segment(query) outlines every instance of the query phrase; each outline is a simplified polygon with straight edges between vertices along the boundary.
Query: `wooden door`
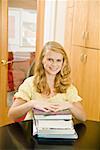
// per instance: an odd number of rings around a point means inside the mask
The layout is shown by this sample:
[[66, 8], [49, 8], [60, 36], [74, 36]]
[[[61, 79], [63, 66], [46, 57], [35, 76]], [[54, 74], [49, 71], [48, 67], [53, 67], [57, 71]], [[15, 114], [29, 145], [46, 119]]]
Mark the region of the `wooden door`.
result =
[[72, 44], [74, 45], [85, 46], [86, 30], [87, 24], [88, 8], [88, 0], [82, 1], [75, 0], [74, 9], [73, 20], [72, 39]]
[[92, 120], [99, 120], [100, 110], [100, 98], [99, 94], [100, 86], [100, 78], [99, 80], [100, 72], [100, 62], [99, 57], [100, 55], [98, 50], [89, 49], [75, 46], [73, 46], [72, 49], [71, 53], [71, 57], [72, 77], [73, 81], [79, 90], [80, 97], [81, 95], [83, 99], [83, 104], [87, 114], [87, 119]]
[[[1, 39], [0, 44], [0, 126], [2, 126], [8, 124], [12, 122], [7, 116], [8, 111], [7, 100], [7, 94], [8, 78], [8, 0], [1, 0], [0, 3], [0, 41]], [[36, 51], [36, 56], [38, 56], [38, 54], [37, 54], [42, 46], [43, 46], [43, 37], [44, 21], [44, 8], [45, 0], [41, 1], [42, 0], [37, 0], [37, 6], [38, 4], [37, 11], [37, 31], [36, 35], [37, 39], [36, 44], [36, 49], [37, 47], [38, 51]], [[39, 21], [40, 19], [40, 23]], [[39, 57], [35, 57], [37, 58]]]
[[92, 1], [89, 1], [89, 4], [88, 11], [89, 9], [88, 14], [88, 19], [86, 33], [86, 47], [91, 48], [100, 49], [100, 1], [96, 0]]
[[8, 18], [7, 15], [7, 11], [8, 5], [7, 0], [1, 0], [0, 3], [0, 41], [1, 39], [0, 44], [0, 126], [3, 125], [5, 125], [5, 121], [7, 123], [9, 123], [9, 120], [7, 116], [7, 111], [8, 111], [6, 98], [7, 96], [7, 72], [8, 70], [7, 65], [3, 65], [2, 61], [5, 60], [6, 62], [8, 58], [7, 53], [7, 46], [8, 48], [7, 38], [8, 34], [7, 36], [7, 28], [8, 30], [7, 26], [8, 26], [7, 22]]

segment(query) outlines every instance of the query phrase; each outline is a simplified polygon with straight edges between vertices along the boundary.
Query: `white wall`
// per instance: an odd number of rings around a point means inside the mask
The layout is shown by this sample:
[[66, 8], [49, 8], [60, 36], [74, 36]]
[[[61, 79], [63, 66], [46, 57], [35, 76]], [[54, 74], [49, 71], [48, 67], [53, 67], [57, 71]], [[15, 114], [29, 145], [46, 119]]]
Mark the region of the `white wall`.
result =
[[55, 17], [56, 13], [56, 0], [46, 0], [45, 3], [45, 11], [44, 26], [44, 43], [50, 40], [54, 40], [55, 32], [55, 27], [56, 15]]
[[45, 23], [44, 30], [44, 43], [50, 40], [54, 40], [60, 42], [63, 46], [64, 44], [64, 36], [65, 26], [65, 22], [66, 6], [66, 0], [46, 0], [45, 7], [45, 20], [44, 25]]

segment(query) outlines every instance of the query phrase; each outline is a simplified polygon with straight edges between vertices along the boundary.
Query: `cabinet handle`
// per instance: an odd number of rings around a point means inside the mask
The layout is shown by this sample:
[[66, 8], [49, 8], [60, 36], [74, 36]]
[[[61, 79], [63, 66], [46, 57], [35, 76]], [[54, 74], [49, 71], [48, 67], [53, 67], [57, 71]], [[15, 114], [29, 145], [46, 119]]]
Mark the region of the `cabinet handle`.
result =
[[88, 39], [89, 35], [89, 32], [85, 32], [85, 39]]
[[85, 31], [83, 31], [82, 33], [82, 37], [84, 40], [85, 36]]
[[83, 53], [82, 53], [80, 57], [81, 62], [85, 64], [87, 61], [87, 55]]
[[81, 53], [80, 59], [82, 63], [84, 60], [84, 53]]
[[87, 61], [87, 56], [88, 55], [84, 54], [84, 62], [82, 63], [86, 63]]

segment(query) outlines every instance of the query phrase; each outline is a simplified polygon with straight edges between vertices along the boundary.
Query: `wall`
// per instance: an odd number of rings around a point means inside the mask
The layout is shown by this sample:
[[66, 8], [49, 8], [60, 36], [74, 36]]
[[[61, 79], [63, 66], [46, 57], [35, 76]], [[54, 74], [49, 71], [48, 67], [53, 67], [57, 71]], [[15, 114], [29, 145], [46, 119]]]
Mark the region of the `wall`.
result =
[[45, 2], [45, 20], [44, 25], [45, 23], [44, 28], [44, 43], [50, 40], [54, 40], [60, 42], [63, 46], [64, 44], [64, 36], [65, 26], [65, 22], [66, 6], [66, 1], [57, 0], [53, 1], [49, 0]]

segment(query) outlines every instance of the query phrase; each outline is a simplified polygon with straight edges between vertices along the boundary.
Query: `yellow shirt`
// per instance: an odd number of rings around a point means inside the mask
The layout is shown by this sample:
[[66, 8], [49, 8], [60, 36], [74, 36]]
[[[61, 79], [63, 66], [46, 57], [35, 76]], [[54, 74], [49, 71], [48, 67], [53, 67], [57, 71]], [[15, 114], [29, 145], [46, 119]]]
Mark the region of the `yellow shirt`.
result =
[[[27, 78], [19, 87], [18, 92], [16, 92], [14, 96], [15, 100], [17, 98], [21, 98], [27, 101], [34, 100], [39, 100], [39, 101], [44, 99], [44, 96], [37, 92], [36, 91], [34, 84], [33, 85], [34, 76]], [[57, 102], [59, 103], [64, 101], [77, 102], [82, 100], [82, 99], [78, 94], [78, 92], [75, 86], [71, 84], [70, 87], [69, 86], [66, 93], [58, 93], [55, 95], [47, 99], [48, 101], [53, 102]], [[25, 120], [30, 119], [32, 119], [32, 111], [29, 111], [26, 116]]]

